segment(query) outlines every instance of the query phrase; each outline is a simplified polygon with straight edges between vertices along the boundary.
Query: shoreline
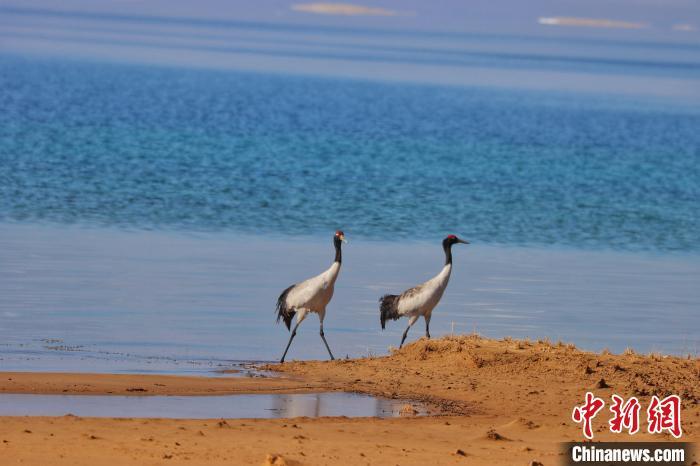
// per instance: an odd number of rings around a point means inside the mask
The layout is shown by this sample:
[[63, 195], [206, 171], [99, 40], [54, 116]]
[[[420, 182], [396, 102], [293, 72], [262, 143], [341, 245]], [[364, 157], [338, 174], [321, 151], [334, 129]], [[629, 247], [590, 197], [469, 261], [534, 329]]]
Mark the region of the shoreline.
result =
[[[282, 455], [286, 464], [458, 464], [468, 458], [470, 464], [527, 464], [534, 460], [546, 465], [559, 463], [561, 442], [583, 439], [580, 426], [571, 421], [571, 408], [582, 403], [587, 390], [609, 402], [611, 395], [636, 396], [645, 408], [651, 395], [677, 394], [682, 398], [683, 436], [679, 441], [696, 442], [700, 439], [700, 359], [629, 352], [619, 355], [585, 352], [563, 343], [507, 339], [493, 340], [471, 335], [413, 342], [388, 356], [330, 361], [297, 361], [259, 366], [261, 370], [277, 372], [277, 377], [192, 377], [159, 375], [0, 373], [0, 393], [112, 394], [117, 395], [202, 395], [248, 393], [306, 393], [322, 391], [348, 391], [390, 398], [420, 401], [441, 407], [443, 415], [386, 419], [341, 417], [268, 419], [178, 419], [51, 417], [3, 417], [0, 426], [0, 451], [10, 462], [21, 460], [26, 464], [91, 464], [108, 459], [111, 464], [171, 464], [177, 461], [218, 464], [276, 464], [267, 455]], [[595, 420], [595, 441], [675, 441], [669, 434], [652, 435], [641, 431], [633, 437], [608, 432], [607, 411]], [[128, 391], [134, 388], [145, 388], [148, 392]]]

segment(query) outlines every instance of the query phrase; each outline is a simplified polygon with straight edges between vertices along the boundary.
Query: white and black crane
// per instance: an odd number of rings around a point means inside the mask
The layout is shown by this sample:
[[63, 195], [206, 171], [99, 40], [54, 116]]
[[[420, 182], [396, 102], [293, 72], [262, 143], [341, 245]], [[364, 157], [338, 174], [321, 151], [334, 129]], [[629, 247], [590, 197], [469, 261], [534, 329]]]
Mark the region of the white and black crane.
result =
[[398, 295], [385, 295], [380, 298], [380, 320], [382, 329], [386, 328], [385, 324], [388, 319], [397, 320], [401, 317], [405, 316], [409, 318], [408, 326], [402, 336], [400, 347], [402, 346], [412, 325], [417, 321], [420, 316], [424, 317], [426, 325], [426, 337], [430, 339], [429, 324], [433, 310], [439, 302], [447, 286], [452, 270], [452, 254], [451, 247], [457, 243], [468, 244], [468, 241], [463, 240], [454, 235], [448, 235], [442, 242], [445, 255], [445, 264], [442, 270], [434, 277], [424, 283], [411, 288]]
[[332, 361], [334, 358], [324, 335], [323, 324], [326, 308], [334, 293], [334, 285], [339, 273], [342, 261], [342, 243], [346, 241], [343, 231], [337, 230], [333, 238], [333, 242], [335, 250], [335, 259], [331, 266], [321, 274], [291, 286], [284, 290], [278, 299], [276, 308], [277, 322], [283, 320], [288, 330], [296, 313], [297, 321], [292, 331], [290, 338], [280, 362], [283, 363], [290, 346], [300, 324], [310, 312], [318, 314], [320, 322], [320, 334]]

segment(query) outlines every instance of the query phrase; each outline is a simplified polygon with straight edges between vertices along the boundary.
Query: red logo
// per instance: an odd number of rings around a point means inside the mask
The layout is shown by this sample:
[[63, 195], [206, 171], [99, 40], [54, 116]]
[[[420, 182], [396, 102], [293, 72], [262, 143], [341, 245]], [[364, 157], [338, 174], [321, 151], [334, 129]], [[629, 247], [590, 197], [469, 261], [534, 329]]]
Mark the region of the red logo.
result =
[[[668, 432], [678, 439], [682, 436], [681, 419], [681, 398], [677, 395], [670, 395], [661, 400], [656, 396], [652, 396], [647, 412], [648, 432], [652, 434]], [[614, 433], [621, 433], [626, 429], [631, 436], [639, 431], [641, 405], [636, 397], [631, 397], [626, 401], [615, 393], [611, 397], [613, 402], [609, 409], [614, 414], [608, 422], [610, 431]], [[574, 407], [572, 414], [573, 422], [582, 423], [583, 435], [589, 440], [593, 438], [593, 428], [592, 421], [605, 405], [603, 399], [594, 396], [592, 392], [586, 392], [584, 405]]]
[[586, 438], [591, 439], [593, 438], [592, 425], [592, 420], [604, 406], [605, 402], [600, 398], [595, 397], [591, 392], [586, 392], [586, 401], [584, 405], [575, 407], [572, 413], [572, 419], [577, 423], [583, 422], [583, 433]]
[[671, 395], [661, 400], [656, 396], [652, 396], [651, 402], [647, 411], [648, 421], [648, 433], [660, 433], [666, 430], [672, 434], [676, 438], [680, 438], [682, 434], [680, 409], [681, 401], [679, 395]]
[[621, 433], [623, 428], [628, 430], [629, 434], [633, 435], [639, 431], [639, 420], [640, 404], [636, 397], [631, 397], [626, 403], [620, 396], [612, 394], [613, 405], [609, 408], [613, 414], [613, 418], [609, 420], [610, 431], [614, 433]]

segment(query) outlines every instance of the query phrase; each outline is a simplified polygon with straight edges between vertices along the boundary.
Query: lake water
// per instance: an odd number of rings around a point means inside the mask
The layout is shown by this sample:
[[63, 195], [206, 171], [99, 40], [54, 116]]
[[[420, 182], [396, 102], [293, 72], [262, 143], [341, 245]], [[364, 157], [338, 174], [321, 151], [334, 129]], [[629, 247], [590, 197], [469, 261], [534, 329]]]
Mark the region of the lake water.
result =
[[700, 163], [700, 107], [603, 96], [374, 83], [214, 71], [13, 59], [0, 57], [2, 105], [0, 116], [0, 221], [83, 223], [122, 227], [308, 235], [343, 227], [357, 238], [376, 239], [407, 238], [426, 239], [457, 231], [481, 244], [544, 245], [655, 251], [700, 251]]
[[[278, 359], [289, 333], [273, 321], [275, 298], [289, 285], [324, 270], [331, 260], [330, 234], [341, 227], [351, 240], [324, 330], [337, 357], [382, 354], [399, 342], [403, 320], [379, 331], [377, 300], [381, 294], [399, 292], [434, 275], [442, 265], [441, 238], [453, 232], [474, 243], [456, 250], [453, 280], [431, 323], [433, 336], [476, 331], [486, 336], [545, 337], [573, 342], [584, 348], [698, 354], [700, 278], [700, 47], [692, 43], [473, 34], [436, 34], [344, 29], [54, 12], [3, 8], [0, 37], [0, 368], [8, 370], [73, 370], [207, 374], [238, 361]], [[315, 318], [307, 319], [289, 354], [291, 358], [325, 358]], [[419, 323], [409, 338], [423, 334]]]
[[[6, 370], [49, 370], [210, 374], [239, 360], [275, 360], [280, 357], [289, 336], [285, 326], [275, 323], [274, 308], [278, 294], [289, 285], [327, 268], [333, 259], [331, 237], [301, 237], [277, 235], [250, 236], [227, 233], [192, 233], [4, 224], [0, 232], [0, 366]], [[450, 285], [431, 322], [432, 336], [474, 331], [490, 337], [520, 337], [562, 339], [588, 349], [622, 351], [629, 346], [638, 350], [697, 354], [700, 261], [694, 255], [681, 255], [482, 245], [454, 246], [455, 265]], [[384, 355], [390, 346], [398, 346], [406, 321], [388, 322], [386, 331], [380, 331], [378, 299], [383, 293], [397, 293], [438, 273], [444, 260], [439, 242], [395, 241], [372, 241], [354, 237], [346, 231], [350, 242], [345, 248], [343, 268], [323, 327], [336, 357]], [[318, 332], [318, 319], [313, 315], [303, 323], [287, 358], [328, 358]], [[423, 334], [424, 325], [419, 321], [409, 335], [409, 342]]]
[[[366, 395], [347, 393], [328, 392], [315, 394], [271, 394], [220, 396], [112, 396], [0, 394], [0, 416], [61, 416], [69, 414], [82, 417], [139, 418], [210, 419], [215, 418], [254, 418], [258, 419], [341, 416], [354, 417], [398, 417], [405, 401], [385, 399]], [[419, 404], [412, 404], [421, 416], [427, 410]]]

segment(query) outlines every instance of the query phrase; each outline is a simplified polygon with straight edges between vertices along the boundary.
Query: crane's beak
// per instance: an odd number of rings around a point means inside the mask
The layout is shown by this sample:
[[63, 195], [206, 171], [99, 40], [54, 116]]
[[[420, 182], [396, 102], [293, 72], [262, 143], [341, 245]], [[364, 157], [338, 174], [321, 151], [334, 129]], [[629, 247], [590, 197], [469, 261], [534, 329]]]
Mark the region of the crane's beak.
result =
[[346, 236], [343, 235], [339, 236], [339, 238], [342, 242], [347, 244], [348, 242], [345, 237]]
[[467, 244], [471, 244], [468, 241], [460, 239], [458, 239], [457, 241], [458, 243]]

